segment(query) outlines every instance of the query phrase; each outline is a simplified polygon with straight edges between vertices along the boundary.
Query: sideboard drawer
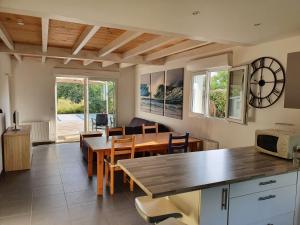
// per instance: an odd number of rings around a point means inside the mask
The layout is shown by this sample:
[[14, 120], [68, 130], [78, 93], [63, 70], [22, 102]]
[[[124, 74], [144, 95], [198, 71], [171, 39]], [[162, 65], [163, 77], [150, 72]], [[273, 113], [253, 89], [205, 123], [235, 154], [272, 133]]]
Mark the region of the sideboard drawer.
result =
[[293, 225], [294, 213], [295, 212], [290, 212], [290, 213], [282, 215], [280, 215], [267, 219], [264, 220], [257, 223], [251, 224], [240, 224], [243, 225]]
[[283, 215], [288, 213], [294, 211], [295, 206], [296, 184], [291, 186], [285, 187], [252, 194], [234, 198], [230, 198], [229, 217], [229, 225], [255, 224], [259, 221], [262, 221], [275, 216], [279, 215]]
[[230, 185], [230, 198], [241, 196], [254, 193], [273, 189], [277, 188], [291, 185], [295, 185], [297, 181], [297, 172], [293, 172], [291, 173], [283, 174], [279, 175], [261, 178], [256, 179], [248, 181], [236, 183]]

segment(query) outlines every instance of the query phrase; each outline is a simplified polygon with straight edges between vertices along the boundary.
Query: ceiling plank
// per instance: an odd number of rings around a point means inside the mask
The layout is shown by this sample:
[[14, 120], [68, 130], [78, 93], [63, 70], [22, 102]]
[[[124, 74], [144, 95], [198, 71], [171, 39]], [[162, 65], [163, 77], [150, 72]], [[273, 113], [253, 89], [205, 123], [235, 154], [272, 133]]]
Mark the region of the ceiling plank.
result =
[[153, 53], [147, 54], [144, 58], [146, 61], [150, 61], [168, 56], [169, 55], [175, 54], [181, 52], [189, 50], [193, 48], [199, 47], [210, 43], [208, 42], [199, 41], [193, 40], [187, 40], [183, 42], [177, 44]]
[[48, 45], [48, 41], [49, 25], [49, 18], [42, 18], [42, 48], [43, 52], [47, 52]]
[[104, 56], [112, 52], [117, 49], [126, 44], [132, 40], [136, 38], [142, 34], [142, 32], [132, 31], [127, 31], [120, 36], [111, 42], [106, 46], [99, 51], [99, 57]]
[[212, 43], [207, 45], [193, 49], [183, 52], [167, 56], [165, 62], [171, 62], [179, 60], [187, 61], [190, 60], [197, 58], [209, 56], [216, 54], [219, 54], [227, 52], [231, 50], [234, 46], [232, 45], [222, 44], [216, 43]]
[[145, 52], [149, 51], [153, 49], [161, 46], [167, 44], [167, 43], [178, 39], [179, 38], [161, 36], [161, 37], [156, 38], [143, 44], [138, 46], [138, 47], [131, 49], [124, 53], [123, 56], [124, 59], [139, 55]]
[[14, 45], [13, 41], [8, 33], [6, 29], [0, 21], [0, 37], [5, 44], [10, 50], [14, 50]]
[[102, 57], [98, 57], [98, 52], [90, 50], [81, 50], [77, 55], [73, 55], [70, 53], [70, 49], [66, 48], [48, 47], [48, 52], [43, 52], [41, 46], [36, 45], [20, 44], [15, 44], [15, 49], [13, 50], [9, 49], [4, 43], [0, 43], [0, 52], [5, 52], [11, 54], [17, 54], [25, 56], [36, 56], [40, 57], [44, 56], [50, 58], [62, 59], [64, 60], [69, 58], [71, 59], [84, 61], [82, 60], [90, 60], [99, 62], [104, 61], [112, 61], [116, 63], [127, 63], [140, 64], [157, 65], [161, 65], [165, 62], [161, 61], [156, 61], [148, 62], [144, 61], [143, 56], [138, 56], [132, 57], [128, 59], [123, 59], [121, 54], [115, 53], [110, 53], [107, 55]]

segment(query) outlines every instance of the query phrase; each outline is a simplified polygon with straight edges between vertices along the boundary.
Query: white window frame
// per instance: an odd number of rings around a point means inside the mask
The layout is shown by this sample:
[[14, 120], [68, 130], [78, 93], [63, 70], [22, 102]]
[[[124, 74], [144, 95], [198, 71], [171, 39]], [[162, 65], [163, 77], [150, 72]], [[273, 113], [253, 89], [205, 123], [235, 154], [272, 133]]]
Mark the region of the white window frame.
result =
[[[208, 80], [209, 78], [208, 71], [196, 71], [198, 72], [193, 72], [191, 76], [191, 80], [190, 85], [191, 85], [190, 92], [190, 115], [193, 116], [199, 116], [206, 117], [207, 115], [207, 106], [208, 108], [207, 102], [208, 104], [207, 97]], [[204, 109], [204, 113], [201, 113], [193, 112], [193, 92], [194, 76], [205, 75], [205, 87], [204, 100], [205, 104]]]
[[[248, 89], [247, 91], [248, 85], [248, 66], [239, 66], [241, 67], [227, 68], [229, 67], [224, 68], [220, 68], [208, 70], [203, 71], [203, 70], [198, 71], [194, 72], [191, 73], [191, 77], [190, 86], [191, 84], [190, 93], [190, 103], [189, 112], [190, 116], [194, 117], [196, 116], [201, 117], [205, 117], [220, 120], [226, 120], [230, 122], [240, 123], [241, 124], [245, 124], [246, 122], [247, 103]], [[211, 73], [214, 72], [222, 71], [223, 70], [228, 70], [229, 74], [226, 95], [225, 117], [223, 118], [216, 117], [212, 116], [209, 115], [209, 101], [210, 103], [209, 95], [210, 91]], [[230, 76], [230, 72], [233, 71], [237, 70], [241, 70], [242, 68], [245, 72], [244, 73], [244, 77], [243, 90], [242, 101], [241, 105], [243, 106], [241, 109], [241, 113], [242, 117], [241, 119], [233, 118], [232, 118], [228, 116], [229, 108], [229, 94]], [[205, 75], [206, 77], [206, 87], [204, 95], [205, 97], [204, 102], [205, 100], [205, 110], [204, 108], [205, 113], [199, 113], [193, 112], [193, 85], [194, 77], [198, 75]]]
[[[244, 124], [246, 123], [247, 105], [248, 87], [249, 78], [248, 77], [248, 66], [238, 66], [240, 67], [236, 67], [229, 69], [229, 74], [227, 90], [227, 94], [226, 111], [226, 118], [228, 121], [237, 123]], [[241, 118], [230, 117], [229, 114], [229, 98], [230, 90], [229, 92], [230, 86], [230, 80], [231, 72], [235, 71], [239, 71], [237, 70], [244, 70], [244, 76], [243, 89], [241, 107], [241, 113], [240, 111]]]

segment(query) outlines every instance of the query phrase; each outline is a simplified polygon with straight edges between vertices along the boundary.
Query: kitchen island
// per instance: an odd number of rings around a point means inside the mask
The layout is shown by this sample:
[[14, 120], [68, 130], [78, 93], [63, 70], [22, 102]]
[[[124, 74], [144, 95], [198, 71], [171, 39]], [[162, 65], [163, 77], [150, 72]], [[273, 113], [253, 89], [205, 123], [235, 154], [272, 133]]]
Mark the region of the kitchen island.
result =
[[184, 215], [183, 221], [191, 225], [197, 224], [204, 225], [265, 225], [269, 224], [280, 225], [290, 225], [297, 224], [298, 202], [297, 190], [298, 175], [298, 167], [294, 165], [291, 160], [287, 160], [264, 154], [257, 152], [254, 147], [246, 147], [242, 148], [226, 149], [180, 154], [166, 155], [126, 160], [120, 160], [119, 165], [142, 189], [148, 196], [155, 198], [167, 196], [183, 211]]

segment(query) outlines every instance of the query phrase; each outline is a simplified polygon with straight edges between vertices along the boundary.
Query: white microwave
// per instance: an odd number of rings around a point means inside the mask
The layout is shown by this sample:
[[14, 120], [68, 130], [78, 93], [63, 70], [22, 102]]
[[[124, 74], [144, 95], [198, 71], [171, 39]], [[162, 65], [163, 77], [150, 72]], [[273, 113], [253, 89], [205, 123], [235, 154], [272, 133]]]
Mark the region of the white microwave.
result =
[[292, 159], [293, 155], [293, 151], [294, 147], [299, 146], [300, 146], [300, 134], [295, 132], [287, 131], [272, 129], [269, 129], [265, 130], [256, 130], [255, 137], [255, 146], [258, 151], [261, 152], [279, 157], [287, 159]]

